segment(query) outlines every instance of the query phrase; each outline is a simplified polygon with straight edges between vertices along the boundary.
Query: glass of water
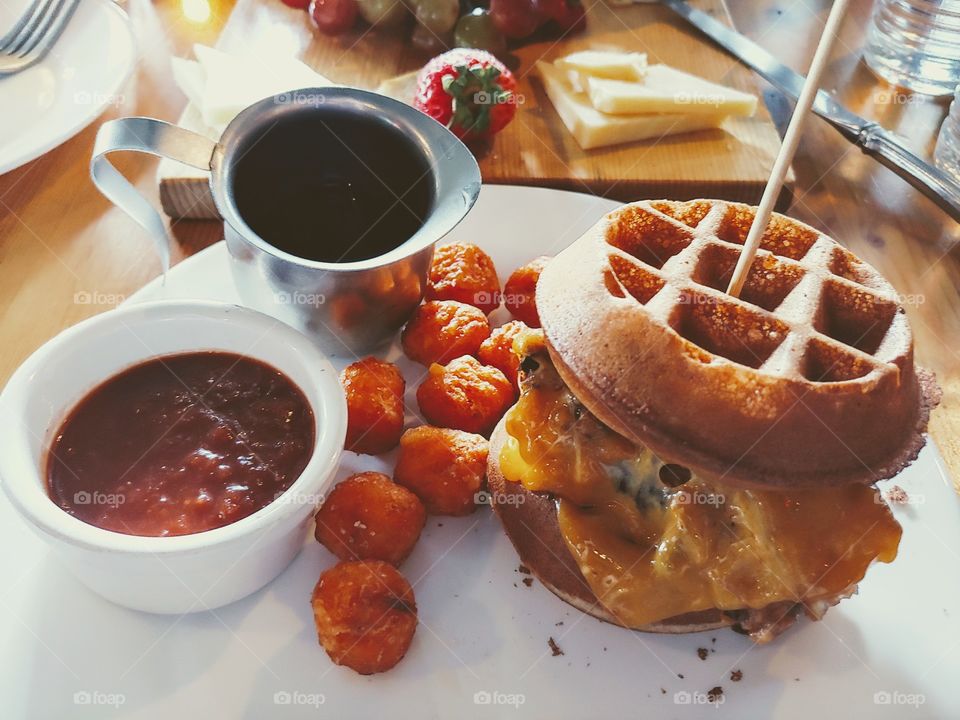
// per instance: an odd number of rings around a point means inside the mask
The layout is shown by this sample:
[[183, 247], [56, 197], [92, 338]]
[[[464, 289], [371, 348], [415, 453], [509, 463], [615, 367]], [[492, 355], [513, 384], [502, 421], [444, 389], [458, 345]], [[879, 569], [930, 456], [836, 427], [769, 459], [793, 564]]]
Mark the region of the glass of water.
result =
[[952, 93], [960, 81], [960, 0], [875, 0], [864, 56], [866, 63], [877, 75], [891, 83], [920, 93], [939, 96]]
[[935, 164], [960, 184], [960, 85], [956, 90], [954, 99], [949, 112], [941, 127], [934, 153]]

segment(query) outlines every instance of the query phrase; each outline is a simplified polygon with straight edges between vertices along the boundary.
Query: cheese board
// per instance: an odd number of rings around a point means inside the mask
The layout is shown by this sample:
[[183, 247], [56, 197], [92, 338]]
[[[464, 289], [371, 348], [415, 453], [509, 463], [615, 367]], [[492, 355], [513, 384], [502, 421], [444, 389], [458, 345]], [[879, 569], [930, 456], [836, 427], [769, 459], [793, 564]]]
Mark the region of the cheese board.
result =
[[[593, 149], [583, 149], [564, 124], [537, 73], [538, 63], [550, 62], [580, 50], [621, 50], [647, 53], [650, 63], [662, 63], [744, 92], [758, 94], [758, 83], [750, 71], [689, 29], [667, 9], [648, 4], [625, 7], [596, 2], [587, 7], [587, 22], [584, 31], [531, 41], [511, 51], [507, 61], [518, 80], [517, 118], [492, 141], [473, 146], [485, 183], [533, 185], [584, 192], [623, 201], [665, 197], [675, 199], [707, 197], [758, 203], [781, 142], [777, 130], [761, 101], [753, 117], [729, 117], [717, 128]], [[275, 0], [238, 0], [216, 46], [231, 54], [269, 59], [279, 55], [296, 56], [334, 83], [374, 90], [384, 81], [419, 68], [429, 57], [414, 48], [402, 33], [359, 28], [338, 37], [321, 36], [311, 25], [305, 13], [290, 8]], [[165, 210], [170, 217], [216, 218], [205, 173], [165, 160], [159, 170], [160, 197]], [[730, 17], [724, 0], [699, 0], [696, 5], [729, 23]], [[196, 130], [200, 119], [191, 105], [177, 123]], [[788, 207], [794, 181], [789, 175], [778, 206]]]

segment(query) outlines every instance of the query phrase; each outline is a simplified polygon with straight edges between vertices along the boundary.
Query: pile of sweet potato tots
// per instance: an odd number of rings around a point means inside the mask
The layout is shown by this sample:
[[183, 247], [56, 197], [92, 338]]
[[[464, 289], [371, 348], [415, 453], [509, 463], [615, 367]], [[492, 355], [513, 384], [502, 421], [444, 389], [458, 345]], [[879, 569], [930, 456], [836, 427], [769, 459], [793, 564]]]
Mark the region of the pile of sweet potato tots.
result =
[[[514, 339], [529, 327], [539, 327], [534, 291], [540, 273], [549, 258], [541, 257], [513, 272], [502, 292], [492, 259], [475, 244], [455, 243], [437, 247], [430, 270], [424, 299], [401, 333], [403, 353], [426, 368], [416, 389], [417, 413], [425, 424], [404, 431], [404, 378], [396, 365], [370, 356], [345, 367], [341, 379], [348, 405], [347, 450], [376, 456], [400, 446], [393, 478], [374, 472], [357, 473], [336, 485], [316, 515], [316, 539], [342, 561], [322, 574], [311, 597], [319, 640], [333, 661], [365, 675], [385, 671], [401, 660], [411, 643], [418, 618], [412, 587], [396, 569], [412, 552], [429, 515], [463, 516], [474, 512], [485, 485], [489, 435], [517, 397], [519, 357], [514, 350]], [[504, 303], [515, 319], [492, 329], [487, 316]]]

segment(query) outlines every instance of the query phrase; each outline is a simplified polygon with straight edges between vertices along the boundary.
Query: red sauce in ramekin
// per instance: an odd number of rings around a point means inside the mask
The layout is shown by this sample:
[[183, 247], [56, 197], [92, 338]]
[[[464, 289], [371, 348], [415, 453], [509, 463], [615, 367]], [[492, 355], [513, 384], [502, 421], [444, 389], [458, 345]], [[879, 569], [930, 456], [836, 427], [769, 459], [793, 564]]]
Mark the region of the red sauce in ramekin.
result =
[[226, 352], [195, 352], [152, 359], [130, 368], [100, 384], [78, 403], [59, 428], [47, 458], [47, 479], [50, 498], [66, 512], [91, 525], [125, 534], [144, 536], [175, 536], [200, 532], [228, 525], [265, 507], [291, 486], [309, 462], [315, 443], [315, 419], [303, 392], [283, 373], [257, 360]]

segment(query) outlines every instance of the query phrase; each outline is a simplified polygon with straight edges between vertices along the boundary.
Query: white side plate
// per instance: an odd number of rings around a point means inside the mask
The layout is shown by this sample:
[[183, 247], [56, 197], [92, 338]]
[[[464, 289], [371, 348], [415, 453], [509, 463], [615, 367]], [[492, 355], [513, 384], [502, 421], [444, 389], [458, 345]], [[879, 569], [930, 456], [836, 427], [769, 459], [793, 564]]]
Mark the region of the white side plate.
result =
[[[110, 0], [82, 0], [64, 33], [44, 60], [22, 72], [0, 80], [0, 174], [13, 170], [65, 142], [91, 123], [109, 106], [122, 103], [121, 93], [136, 64], [136, 47], [126, 14]], [[6, 21], [0, 25], [0, 35], [10, 25], [23, 3], [11, 3], [2, 15]]]

